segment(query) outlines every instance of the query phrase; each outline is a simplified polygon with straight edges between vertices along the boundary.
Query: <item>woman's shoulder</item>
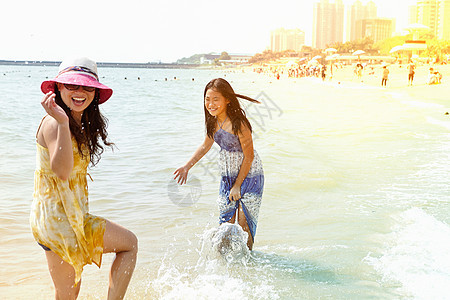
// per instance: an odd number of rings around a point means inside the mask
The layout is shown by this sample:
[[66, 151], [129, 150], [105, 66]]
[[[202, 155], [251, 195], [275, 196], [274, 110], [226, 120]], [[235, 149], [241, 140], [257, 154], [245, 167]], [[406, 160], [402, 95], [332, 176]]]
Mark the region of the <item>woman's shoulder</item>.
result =
[[247, 119], [247, 123], [244, 119], [240, 120], [239, 119], [240, 125], [240, 127], [237, 136], [243, 136], [250, 135], [251, 137], [252, 131], [250, 128], [250, 123]]
[[36, 136], [36, 141], [42, 146], [47, 147], [47, 142], [46, 144], [45, 140], [52, 137], [56, 138], [58, 129], [58, 122], [53, 118], [47, 114], [42, 119], [37, 131]]
[[41, 126], [41, 130], [42, 130], [47, 133], [48, 132], [56, 132], [58, 129], [58, 124], [57, 120], [52, 117], [48, 115], [46, 115], [42, 120]]

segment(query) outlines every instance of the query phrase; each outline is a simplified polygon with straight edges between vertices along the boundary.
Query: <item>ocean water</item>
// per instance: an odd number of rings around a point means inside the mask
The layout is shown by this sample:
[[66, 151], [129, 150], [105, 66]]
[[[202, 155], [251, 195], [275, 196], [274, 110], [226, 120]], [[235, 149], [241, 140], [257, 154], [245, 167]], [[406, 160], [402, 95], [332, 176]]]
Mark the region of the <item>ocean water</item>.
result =
[[[94, 181], [89, 183], [91, 213], [105, 217], [132, 230], [139, 238], [138, 263], [127, 293], [127, 299], [298, 299], [449, 299], [450, 273], [450, 117], [444, 113], [450, 110], [448, 95], [434, 95], [428, 99], [413, 98], [406, 89], [386, 89], [354, 84], [340, 84], [311, 79], [287, 79], [279, 81], [249, 72], [216, 70], [170, 70], [101, 68], [101, 81], [113, 88], [114, 96], [101, 107], [110, 121], [108, 131], [117, 148], [104, 154], [99, 164], [89, 171]], [[57, 67], [0, 66], [0, 237], [0, 299], [52, 299], [53, 288], [42, 249], [36, 245], [29, 230], [28, 219], [32, 196], [35, 161], [35, 133], [44, 112], [39, 103], [42, 96], [39, 87], [42, 81], [55, 75]], [[191, 171], [189, 183], [181, 188], [172, 182], [173, 171], [187, 161], [204, 138], [204, 122], [202, 97], [205, 84], [214, 77], [223, 77], [230, 81], [236, 92], [258, 98], [263, 104], [245, 106], [254, 130], [254, 144], [264, 164], [266, 181], [254, 249], [251, 253], [238, 249], [231, 260], [217, 254], [218, 216], [216, 201], [219, 185], [216, 147]], [[100, 270], [94, 266], [85, 266], [79, 299], [105, 299], [112, 254], [107, 254]]]

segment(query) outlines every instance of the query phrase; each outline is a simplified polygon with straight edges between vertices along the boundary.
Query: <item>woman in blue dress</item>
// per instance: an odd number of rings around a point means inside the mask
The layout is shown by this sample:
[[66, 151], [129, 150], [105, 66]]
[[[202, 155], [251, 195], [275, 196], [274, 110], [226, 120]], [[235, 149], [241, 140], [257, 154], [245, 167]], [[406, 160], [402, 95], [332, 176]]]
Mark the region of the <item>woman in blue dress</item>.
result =
[[236, 94], [229, 83], [221, 77], [210, 81], [206, 86], [204, 92], [204, 104], [206, 135], [205, 140], [186, 164], [175, 171], [175, 179], [180, 184], [186, 183], [189, 170], [207, 153], [215, 142], [220, 146], [219, 159], [219, 165], [221, 180], [218, 201], [220, 215], [219, 224], [227, 222], [234, 223], [237, 209], [239, 210], [238, 219], [239, 224], [248, 234], [247, 246], [252, 251], [256, 230], [264, 183], [264, 177], [262, 164], [257, 152], [253, 149], [252, 128], [237, 98], [259, 103], [258, 101], [243, 95]]

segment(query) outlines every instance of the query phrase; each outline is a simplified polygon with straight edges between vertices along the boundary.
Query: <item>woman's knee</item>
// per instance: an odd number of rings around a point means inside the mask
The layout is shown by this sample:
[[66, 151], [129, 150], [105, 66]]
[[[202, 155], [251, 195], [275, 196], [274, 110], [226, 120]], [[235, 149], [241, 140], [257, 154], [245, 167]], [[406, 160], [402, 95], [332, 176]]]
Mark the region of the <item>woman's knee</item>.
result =
[[127, 251], [137, 252], [138, 250], [138, 239], [136, 235], [131, 231], [127, 229], [125, 229], [124, 236], [125, 234], [126, 243], [128, 247], [127, 246]]
[[138, 249], [138, 240], [135, 234], [129, 230], [117, 224], [107, 221], [106, 230], [104, 236], [104, 251], [107, 252], [117, 252], [115, 253], [121, 252], [132, 251], [137, 253]]
[[80, 283], [77, 283], [79, 284], [75, 287], [66, 288], [56, 287], [55, 288], [55, 299], [67, 300], [76, 299], [77, 299], [80, 291]]
[[130, 251], [132, 251], [136, 253], [138, 252], [138, 239], [136, 235], [133, 232], [129, 231], [130, 237], [129, 235], [130, 245]]

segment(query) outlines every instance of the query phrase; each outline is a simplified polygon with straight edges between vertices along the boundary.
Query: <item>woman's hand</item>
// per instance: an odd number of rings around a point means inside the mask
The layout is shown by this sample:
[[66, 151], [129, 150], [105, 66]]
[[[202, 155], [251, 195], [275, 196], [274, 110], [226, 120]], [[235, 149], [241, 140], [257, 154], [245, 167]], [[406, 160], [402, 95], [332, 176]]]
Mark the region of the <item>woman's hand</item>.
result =
[[41, 104], [47, 113], [52, 117], [60, 124], [66, 124], [70, 121], [66, 113], [60, 106], [56, 104], [55, 99], [56, 96], [55, 93], [51, 91], [44, 95], [44, 96], [41, 102]]
[[175, 175], [174, 180], [177, 180], [178, 177], [178, 183], [181, 185], [185, 183], [186, 183], [189, 170], [187, 167], [184, 166], [179, 168], [174, 172]]
[[236, 186], [234, 185], [231, 189], [230, 191], [229, 198], [230, 201], [236, 201], [240, 199], [241, 199], [240, 188], [240, 186]]

